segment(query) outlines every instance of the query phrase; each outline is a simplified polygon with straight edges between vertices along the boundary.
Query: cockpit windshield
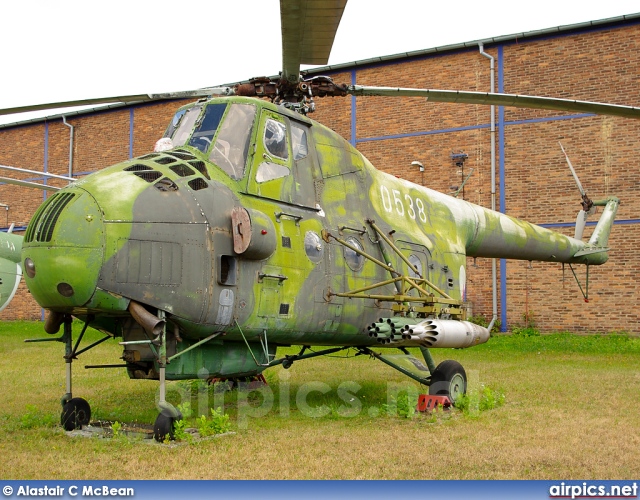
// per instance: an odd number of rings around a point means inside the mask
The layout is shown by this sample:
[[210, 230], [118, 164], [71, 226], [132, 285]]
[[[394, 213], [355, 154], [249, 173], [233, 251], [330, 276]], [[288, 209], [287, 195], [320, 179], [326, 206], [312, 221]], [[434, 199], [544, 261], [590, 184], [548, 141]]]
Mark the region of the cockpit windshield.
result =
[[226, 108], [227, 104], [222, 103], [208, 104], [203, 115], [200, 119], [190, 139], [188, 144], [198, 149], [203, 152], [207, 152]]
[[173, 119], [171, 124], [166, 132], [165, 137], [171, 137], [174, 148], [184, 145], [189, 137], [202, 108], [201, 106], [195, 106], [186, 110], [181, 110], [177, 112]]
[[210, 159], [232, 178], [238, 180], [244, 176], [250, 141], [252, 126], [256, 113], [256, 106], [248, 104], [232, 104], [219, 131], [214, 147], [210, 154]]
[[[174, 116], [164, 136], [164, 140], [170, 143], [164, 149], [189, 145], [205, 153], [209, 150], [209, 159], [234, 180], [239, 180], [244, 177], [254, 121], [257, 114], [257, 108], [254, 104], [236, 103], [231, 104], [215, 102], [205, 105], [204, 111], [202, 104], [179, 110]], [[285, 131], [277, 129], [276, 131], [281, 142], [284, 138]], [[274, 147], [279, 143], [275, 140]], [[278, 150], [279, 155], [283, 153]]]
[[207, 152], [219, 125], [226, 108], [226, 104], [215, 103], [208, 105], [202, 114], [202, 105], [197, 105], [187, 109], [181, 109], [174, 116], [164, 136], [171, 139], [172, 147], [178, 147], [187, 144], [196, 148], [203, 152]]

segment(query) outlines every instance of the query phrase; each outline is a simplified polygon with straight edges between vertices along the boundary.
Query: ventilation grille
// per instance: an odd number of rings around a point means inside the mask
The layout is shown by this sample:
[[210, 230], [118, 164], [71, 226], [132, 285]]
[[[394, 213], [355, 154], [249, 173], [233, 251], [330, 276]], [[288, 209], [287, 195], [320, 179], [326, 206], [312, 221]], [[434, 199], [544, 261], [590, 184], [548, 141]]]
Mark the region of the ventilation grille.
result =
[[152, 171], [136, 172], [135, 171], [135, 175], [148, 182], [151, 183], [155, 181], [161, 177], [163, 175], [159, 172], [155, 171], [151, 170]]
[[181, 160], [193, 160], [197, 158], [193, 155], [187, 152], [179, 151], [174, 151], [169, 154]]
[[[149, 183], [154, 183], [160, 179], [167, 176], [168, 171], [164, 171], [159, 165], [167, 165], [169, 170], [180, 177], [190, 177], [196, 175], [195, 168], [205, 179], [210, 180], [210, 177], [205, 162], [197, 159], [197, 157], [185, 151], [173, 151], [166, 154], [152, 153], [139, 158], [138, 160], [153, 160], [157, 166], [156, 167], [141, 163], [136, 163], [125, 168], [124, 171], [133, 173], [140, 178]], [[188, 183], [190, 188], [195, 191], [207, 188], [209, 183], [202, 179], [193, 179]], [[164, 191], [163, 187], [169, 187], [169, 190], [176, 190], [177, 187], [169, 186], [165, 179], [161, 180], [162, 185], [156, 185], [157, 188]], [[188, 163], [182, 163], [188, 161]]]
[[172, 191], [176, 191], [178, 190], [178, 186], [171, 180], [170, 179], [165, 177], [166, 178], [164, 178], [160, 180], [154, 185], [158, 190], [166, 192]]
[[165, 156], [155, 159], [155, 162], [162, 165], [167, 165], [172, 163], [176, 163], [177, 159], [170, 156]]
[[169, 168], [175, 173], [181, 177], [187, 177], [195, 174], [195, 173], [192, 169], [187, 166], [183, 164], [180, 164], [172, 166]]
[[280, 315], [288, 315], [289, 313], [290, 304], [285, 303], [281, 303], [280, 305], [279, 312]]
[[161, 155], [158, 154], [160, 153], [153, 153], [149, 154], [139, 158], [139, 159], [143, 160], [147, 160], [156, 158]]
[[195, 191], [207, 188], [208, 186], [207, 182], [200, 178], [196, 178], [188, 182], [188, 185]]
[[152, 168], [148, 166], [141, 164], [135, 164], [131, 166], [124, 169], [124, 171], [135, 172], [152, 170]]
[[74, 197], [75, 193], [57, 193], [50, 198], [48, 202], [43, 205], [38, 211], [29, 225], [25, 237], [25, 241], [50, 242], [58, 219], [61, 212]]
[[282, 247], [287, 248], [291, 248], [291, 241], [290, 237], [282, 236]]
[[197, 160], [196, 160], [194, 161], [189, 162], [189, 164], [198, 170], [206, 179], [210, 180], [210, 177], [207, 170], [205, 165], [203, 161]]

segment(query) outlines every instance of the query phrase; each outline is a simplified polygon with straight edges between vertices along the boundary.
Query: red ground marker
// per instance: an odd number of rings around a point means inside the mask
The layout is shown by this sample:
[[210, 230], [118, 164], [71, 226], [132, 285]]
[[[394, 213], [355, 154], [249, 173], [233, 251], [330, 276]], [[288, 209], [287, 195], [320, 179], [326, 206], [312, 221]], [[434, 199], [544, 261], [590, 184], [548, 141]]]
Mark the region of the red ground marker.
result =
[[444, 408], [449, 408], [451, 405], [451, 401], [448, 396], [436, 395], [421, 394], [419, 397], [416, 410], [421, 412], [432, 411], [436, 409], [440, 404]]

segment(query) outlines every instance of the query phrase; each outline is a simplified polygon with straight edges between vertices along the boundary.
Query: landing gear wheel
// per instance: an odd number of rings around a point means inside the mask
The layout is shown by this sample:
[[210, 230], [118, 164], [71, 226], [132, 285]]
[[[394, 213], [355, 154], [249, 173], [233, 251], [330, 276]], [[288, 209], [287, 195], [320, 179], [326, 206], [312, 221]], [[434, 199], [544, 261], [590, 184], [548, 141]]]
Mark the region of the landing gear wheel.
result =
[[164, 442], [167, 437], [171, 440], [175, 440], [174, 429], [174, 423], [176, 419], [170, 416], [160, 412], [154, 423], [154, 431], [153, 438], [158, 442]]
[[444, 395], [448, 396], [454, 406], [458, 397], [466, 393], [467, 383], [467, 378], [466, 373], [461, 364], [453, 360], [446, 360], [439, 364], [431, 375], [431, 384], [429, 387], [429, 395]]
[[71, 431], [75, 429], [79, 429], [89, 424], [91, 416], [90, 406], [87, 401], [81, 398], [73, 398], [64, 404], [61, 416], [61, 424], [66, 431]]

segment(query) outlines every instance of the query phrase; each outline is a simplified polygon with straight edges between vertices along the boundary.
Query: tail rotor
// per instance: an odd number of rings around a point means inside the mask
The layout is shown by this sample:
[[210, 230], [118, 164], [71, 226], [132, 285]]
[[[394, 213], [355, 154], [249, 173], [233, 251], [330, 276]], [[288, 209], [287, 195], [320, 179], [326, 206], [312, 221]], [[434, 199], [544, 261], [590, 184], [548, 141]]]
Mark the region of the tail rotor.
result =
[[560, 142], [559, 143], [560, 147], [566, 159], [567, 163], [576, 182], [578, 188], [582, 197], [582, 203], [581, 201], [582, 208], [578, 213], [576, 220], [575, 231], [574, 238], [581, 240], [583, 236], [585, 226], [589, 215], [595, 213], [596, 209], [591, 199], [587, 195], [564, 148]]

